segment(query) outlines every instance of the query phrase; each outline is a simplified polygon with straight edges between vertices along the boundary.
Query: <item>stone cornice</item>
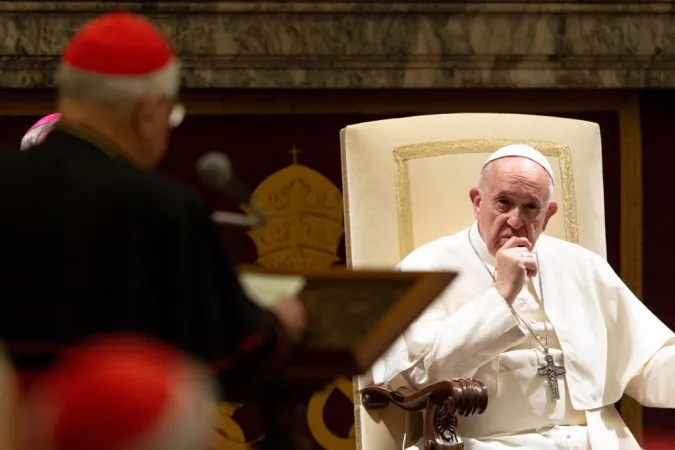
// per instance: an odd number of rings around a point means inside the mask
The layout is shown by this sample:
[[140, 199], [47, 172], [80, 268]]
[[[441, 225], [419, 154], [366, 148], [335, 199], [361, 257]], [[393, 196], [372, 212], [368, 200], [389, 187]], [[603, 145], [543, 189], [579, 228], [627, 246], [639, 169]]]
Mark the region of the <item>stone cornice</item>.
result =
[[144, 13], [167, 33], [184, 62], [184, 86], [195, 88], [447, 88], [476, 87], [515, 88], [610, 88], [675, 87], [675, 4], [671, 2], [628, 3], [624, 2], [478, 2], [378, 1], [289, 2], [167, 1], [160, 2], [30, 1], [0, 1], [0, 87], [37, 88], [52, 87], [52, 74], [68, 38], [86, 19], [103, 12], [123, 8]]
[[193, 1], [172, 0], [158, 1], [153, 0], [139, 1], [71, 0], [53, 1], [34, 0], [14, 1], [0, 2], [0, 12], [17, 13], [47, 13], [62, 12], [95, 14], [121, 9], [149, 14], [156, 13], [298, 13], [326, 14], [341, 13], [375, 13], [445, 14], [452, 13], [513, 14], [668, 14], [675, 12], [675, 6], [671, 0], [642, 2], [618, 1], [595, 1], [541, 0], [537, 1], [503, 0], [499, 1], [487, 0], [462, 1], [450, 0], [425, 1], [405, 0], [380, 0], [322, 1], [318, 0], [302, 1], [285, 1], [281, 2], [253, 0], [247, 1], [215, 1], [211, 0]]

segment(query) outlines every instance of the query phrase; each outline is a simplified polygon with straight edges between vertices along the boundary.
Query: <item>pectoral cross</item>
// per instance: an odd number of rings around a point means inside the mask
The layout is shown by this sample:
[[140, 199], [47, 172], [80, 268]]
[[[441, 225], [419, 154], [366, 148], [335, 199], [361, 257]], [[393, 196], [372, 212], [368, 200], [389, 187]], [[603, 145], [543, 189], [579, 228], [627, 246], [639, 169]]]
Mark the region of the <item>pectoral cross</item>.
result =
[[538, 369], [538, 375], [543, 377], [547, 377], [548, 379], [549, 386], [552, 392], [553, 398], [556, 400], [560, 399], [559, 387], [558, 382], [558, 377], [563, 375], [567, 372], [564, 367], [555, 365], [552, 355], [546, 353], [545, 358], [545, 365]]

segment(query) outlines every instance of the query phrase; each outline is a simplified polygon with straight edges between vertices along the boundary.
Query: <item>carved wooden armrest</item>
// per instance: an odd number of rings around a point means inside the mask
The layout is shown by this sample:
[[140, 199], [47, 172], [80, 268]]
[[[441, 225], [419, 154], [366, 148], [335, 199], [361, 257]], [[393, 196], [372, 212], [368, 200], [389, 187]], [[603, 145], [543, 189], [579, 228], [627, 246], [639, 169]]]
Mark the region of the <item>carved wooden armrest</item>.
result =
[[463, 444], [456, 434], [457, 415], [469, 416], [475, 414], [481, 414], [486, 410], [488, 401], [487, 389], [484, 383], [478, 380], [463, 378], [438, 382], [411, 393], [403, 393], [389, 390], [380, 386], [368, 386], [361, 391], [363, 406], [368, 410], [380, 409], [392, 404], [407, 411], [425, 411], [424, 430], [425, 450], [463, 450]]

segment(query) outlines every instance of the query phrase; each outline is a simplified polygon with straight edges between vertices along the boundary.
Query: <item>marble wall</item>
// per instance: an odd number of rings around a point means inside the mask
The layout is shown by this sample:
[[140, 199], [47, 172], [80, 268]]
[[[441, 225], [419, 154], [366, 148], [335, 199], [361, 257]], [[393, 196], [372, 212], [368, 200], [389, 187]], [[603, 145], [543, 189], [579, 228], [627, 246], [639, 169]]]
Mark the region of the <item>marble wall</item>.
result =
[[[417, 88], [440, 87], [549, 88], [632, 88], [675, 87], [675, 7], [670, 2], [630, 3], [623, 1], [592, 3], [587, 1], [489, 2], [477, 0], [462, 2], [443, 0], [424, 2], [415, 0], [345, 1], [157, 1], [123, 2], [125, 8], [146, 14], [168, 34], [185, 63], [185, 86], [191, 88]], [[102, 12], [119, 8], [122, 2], [86, 1], [0, 1], [0, 88], [51, 88], [53, 71], [70, 35], [87, 19]]]

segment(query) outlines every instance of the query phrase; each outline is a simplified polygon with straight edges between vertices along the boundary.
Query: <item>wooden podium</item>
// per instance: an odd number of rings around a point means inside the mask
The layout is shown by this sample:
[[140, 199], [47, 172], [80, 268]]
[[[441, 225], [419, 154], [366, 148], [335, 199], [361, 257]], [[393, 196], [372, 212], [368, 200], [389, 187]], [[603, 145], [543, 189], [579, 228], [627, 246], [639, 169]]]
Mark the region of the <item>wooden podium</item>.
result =
[[240, 268], [241, 277], [252, 276], [261, 279], [278, 279], [282, 285], [285, 279], [299, 281], [300, 288], [297, 294], [307, 308], [308, 330], [303, 340], [295, 350], [282, 380], [272, 394], [267, 395], [262, 408], [266, 439], [258, 448], [303, 450], [302, 438], [293, 432], [305, 418], [295, 400], [320, 388], [338, 376], [351, 377], [365, 373], [425, 309], [446, 289], [456, 276], [455, 272], [354, 271], [343, 269], [297, 272], [270, 270], [253, 266], [244, 266]]

